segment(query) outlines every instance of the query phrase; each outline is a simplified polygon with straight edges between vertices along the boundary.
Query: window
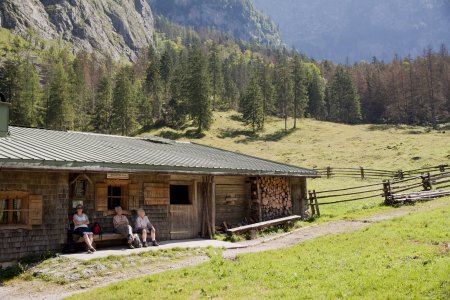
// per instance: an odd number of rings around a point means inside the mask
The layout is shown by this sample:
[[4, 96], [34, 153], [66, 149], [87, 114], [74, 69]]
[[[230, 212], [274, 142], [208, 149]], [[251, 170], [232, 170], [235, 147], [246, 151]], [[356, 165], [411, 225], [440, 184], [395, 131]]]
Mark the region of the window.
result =
[[190, 185], [170, 185], [170, 204], [175, 205], [187, 205], [191, 204], [190, 189]]
[[114, 208], [118, 206], [122, 206], [123, 207], [125, 203], [124, 199], [124, 195], [122, 186], [113, 186], [109, 185], [108, 188], [108, 210], [114, 210]]
[[28, 218], [26, 212], [28, 212], [28, 194], [24, 192], [0, 192], [0, 225], [13, 225], [26, 224]]

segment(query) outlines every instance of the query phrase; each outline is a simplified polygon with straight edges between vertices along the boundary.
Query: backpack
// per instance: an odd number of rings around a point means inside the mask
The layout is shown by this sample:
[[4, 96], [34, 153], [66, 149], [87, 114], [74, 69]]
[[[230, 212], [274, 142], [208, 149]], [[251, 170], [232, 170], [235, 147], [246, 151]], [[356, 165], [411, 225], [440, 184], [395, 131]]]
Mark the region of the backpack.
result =
[[98, 222], [94, 222], [91, 228], [92, 231], [94, 235], [98, 235], [101, 236], [101, 230], [102, 232], [100, 224]]

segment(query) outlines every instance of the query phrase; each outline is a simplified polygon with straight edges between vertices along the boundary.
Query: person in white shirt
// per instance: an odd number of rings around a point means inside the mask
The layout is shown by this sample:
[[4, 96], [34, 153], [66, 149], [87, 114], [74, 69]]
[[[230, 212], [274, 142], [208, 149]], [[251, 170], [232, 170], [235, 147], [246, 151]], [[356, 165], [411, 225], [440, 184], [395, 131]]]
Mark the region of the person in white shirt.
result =
[[83, 206], [81, 205], [77, 205], [76, 208], [76, 212], [73, 217], [74, 229], [73, 233], [82, 236], [86, 245], [88, 250], [87, 251], [88, 253], [92, 253], [96, 251], [92, 244], [93, 244], [93, 235], [92, 231], [88, 228], [89, 223], [89, 219], [87, 215], [83, 213]]
[[116, 214], [113, 218], [113, 220], [114, 232], [117, 233], [121, 234], [127, 237], [127, 242], [128, 246], [130, 249], [134, 249], [133, 242], [134, 238], [133, 235], [132, 228], [129, 224], [127, 217], [123, 214], [123, 210], [121, 206], [116, 206], [115, 209]]
[[156, 237], [156, 231], [154, 227], [150, 222], [148, 218], [145, 214], [145, 211], [141, 208], [140, 207], [137, 211], [138, 216], [137, 217], [135, 223], [135, 229], [137, 233], [141, 234], [141, 238], [143, 242], [143, 246], [146, 247], [148, 246], [147, 241], [147, 234], [150, 233], [151, 239], [153, 246], [159, 246], [159, 245], [156, 240], [155, 235]]

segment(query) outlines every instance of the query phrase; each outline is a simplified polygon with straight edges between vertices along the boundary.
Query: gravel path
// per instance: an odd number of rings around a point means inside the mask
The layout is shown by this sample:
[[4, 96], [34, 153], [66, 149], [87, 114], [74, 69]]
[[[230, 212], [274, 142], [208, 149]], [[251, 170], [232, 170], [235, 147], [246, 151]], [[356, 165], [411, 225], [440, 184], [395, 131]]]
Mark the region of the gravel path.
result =
[[[232, 249], [226, 250], [222, 253], [224, 258], [234, 260], [237, 255], [264, 251], [287, 247], [325, 235], [356, 231], [368, 226], [372, 223], [386, 220], [406, 215], [414, 212], [430, 210], [435, 208], [447, 206], [450, 202], [432, 202], [427, 205], [418, 207], [403, 207], [390, 211], [376, 214], [369, 217], [363, 218], [356, 220], [348, 220], [332, 221], [300, 228], [291, 232], [269, 237], [248, 241], [239, 242], [239, 244], [244, 244], [246, 248]], [[162, 272], [200, 264], [210, 260], [205, 256], [196, 256], [167, 264], [142, 266], [133, 270], [127, 270], [127, 273], [120, 273], [112, 274], [110, 277], [97, 279], [93, 278], [91, 286], [82, 286], [75, 284], [63, 286], [57, 286], [37, 280], [30, 282], [25, 282], [21, 281], [5, 287], [0, 287], [0, 299], [31, 299], [35, 300], [42, 299], [48, 300], [59, 299], [73, 294], [107, 285], [113, 283], [129, 279]]]

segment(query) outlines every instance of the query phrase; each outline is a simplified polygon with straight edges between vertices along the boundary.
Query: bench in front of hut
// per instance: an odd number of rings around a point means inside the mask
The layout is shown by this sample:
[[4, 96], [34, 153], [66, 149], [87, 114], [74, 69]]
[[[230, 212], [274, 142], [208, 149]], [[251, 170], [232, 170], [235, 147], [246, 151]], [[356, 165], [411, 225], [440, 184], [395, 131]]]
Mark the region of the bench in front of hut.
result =
[[228, 235], [244, 233], [251, 231], [252, 231], [256, 232], [259, 228], [260, 229], [272, 226], [291, 223], [301, 219], [301, 217], [297, 215], [294, 215], [286, 217], [256, 223], [248, 225], [227, 229], [226, 231]]

